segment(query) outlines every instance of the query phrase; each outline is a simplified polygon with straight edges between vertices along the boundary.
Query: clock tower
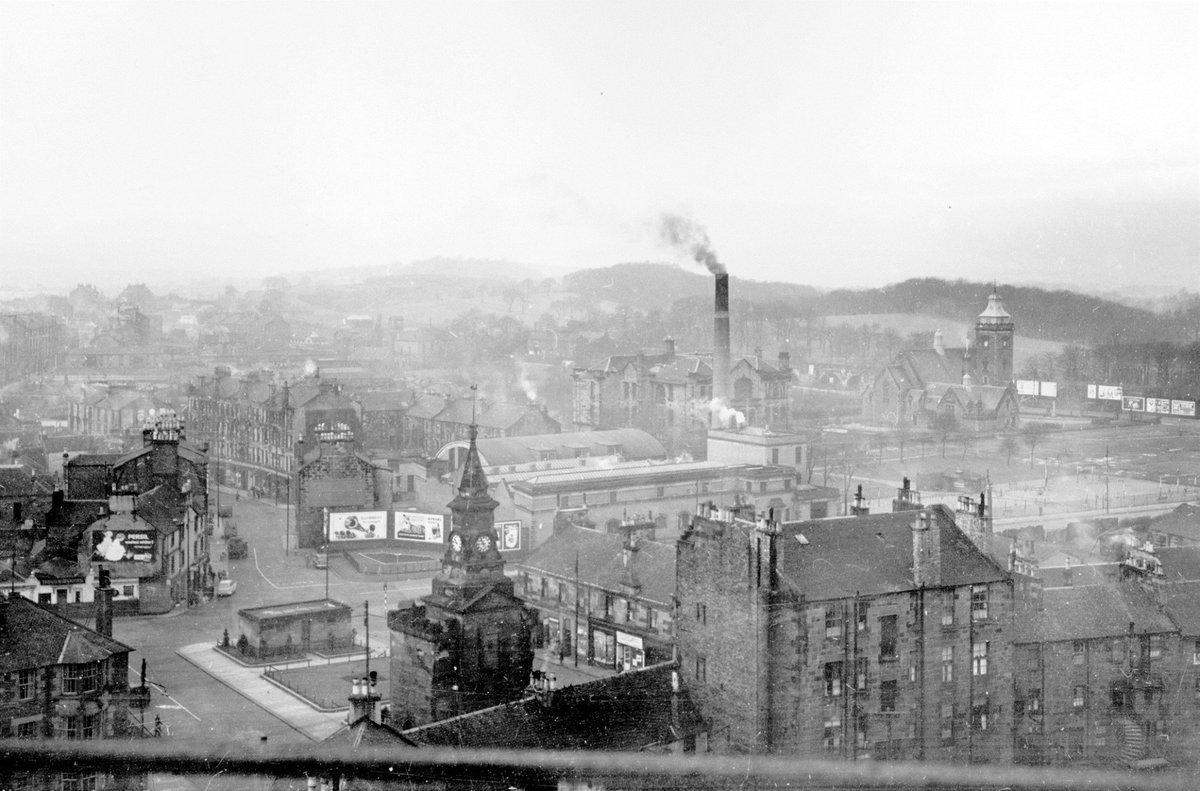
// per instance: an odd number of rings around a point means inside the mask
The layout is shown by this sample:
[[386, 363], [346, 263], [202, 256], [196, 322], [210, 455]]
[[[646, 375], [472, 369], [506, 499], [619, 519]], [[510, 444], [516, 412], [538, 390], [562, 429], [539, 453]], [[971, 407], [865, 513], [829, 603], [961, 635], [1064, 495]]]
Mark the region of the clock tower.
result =
[[1013, 380], [1013, 348], [1015, 328], [1012, 316], [1006, 311], [994, 284], [986, 309], [978, 316], [975, 328], [975, 348], [971, 350], [976, 375], [975, 380], [980, 384], [1005, 387]]
[[440, 574], [432, 580], [432, 592], [418, 604], [388, 614], [391, 637], [391, 708], [394, 724], [403, 727], [423, 724], [520, 698], [526, 686], [533, 661], [533, 614], [515, 594], [513, 580], [504, 574], [505, 562], [498, 550], [493, 515], [499, 504], [491, 495], [476, 445], [477, 427], [472, 423], [468, 449], [457, 493], [448, 505], [451, 521]]

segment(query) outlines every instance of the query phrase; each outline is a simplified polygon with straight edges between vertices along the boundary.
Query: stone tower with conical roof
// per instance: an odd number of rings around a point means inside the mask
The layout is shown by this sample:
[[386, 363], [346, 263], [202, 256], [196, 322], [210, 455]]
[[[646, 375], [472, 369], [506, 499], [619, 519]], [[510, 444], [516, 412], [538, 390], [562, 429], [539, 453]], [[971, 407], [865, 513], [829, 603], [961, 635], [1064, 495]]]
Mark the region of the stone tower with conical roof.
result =
[[975, 372], [974, 381], [980, 384], [1003, 386], [1008, 385], [1013, 379], [1013, 354], [1015, 327], [1011, 316], [1005, 309], [994, 284], [986, 309], [978, 316], [975, 327], [974, 347], [971, 351]]

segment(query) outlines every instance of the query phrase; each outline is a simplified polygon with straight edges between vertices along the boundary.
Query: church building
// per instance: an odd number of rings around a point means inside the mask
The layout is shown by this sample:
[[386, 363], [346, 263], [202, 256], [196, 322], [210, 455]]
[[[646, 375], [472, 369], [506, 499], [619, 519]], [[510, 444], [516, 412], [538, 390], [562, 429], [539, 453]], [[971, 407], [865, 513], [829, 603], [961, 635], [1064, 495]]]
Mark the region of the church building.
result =
[[973, 431], [1001, 431], [1015, 429], [1019, 420], [1017, 398], [1013, 381], [1014, 321], [1004, 307], [997, 290], [993, 288], [984, 311], [977, 317], [973, 338], [962, 348], [945, 348], [941, 332], [935, 333], [934, 348], [903, 351], [889, 364], [875, 374], [862, 396], [863, 417], [868, 421], [894, 426], [909, 426], [926, 428], [954, 426]]
[[418, 604], [388, 613], [391, 647], [391, 723], [405, 729], [517, 699], [526, 688], [533, 662], [532, 634], [535, 616], [515, 594], [513, 580], [504, 574], [505, 562], [498, 550], [493, 514], [499, 503], [488, 494], [488, 485], [476, 444], [477, 428], [473, 425], [458, 493], [449, 504], [451, 523], [441, 572], [432, 582], [432, 592]]

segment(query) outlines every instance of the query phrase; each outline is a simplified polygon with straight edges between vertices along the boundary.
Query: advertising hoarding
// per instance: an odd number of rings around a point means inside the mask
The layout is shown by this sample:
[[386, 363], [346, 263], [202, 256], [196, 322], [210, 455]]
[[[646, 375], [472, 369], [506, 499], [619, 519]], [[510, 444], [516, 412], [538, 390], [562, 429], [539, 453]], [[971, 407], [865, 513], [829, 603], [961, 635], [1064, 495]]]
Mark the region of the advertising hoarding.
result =
[[1016, 380], [1016, 387], [1018, 395], [1037, 396], [1039, 390], [1037, 381], [1029, 380]]
[[1123, 388], [1120, 386], [1099, 385], [1097, 388], [1097, 397], [1102, 400], [1106, 400], [1121, 401], [1123, 397]]
[[1171, 404], [1170, 399], [1148, 397], [1146, 400], [1146, 412], [1162, 414], [1170, 414], [1171, 410]]
[[444, 539], [444, 515], [407, 512], [394, 512], [394, 522], [393, 537], [398, 539], [422, 541], [432, 543], [442, 543]]
[[332, 513], [328, 514], [327, 533], [328, 542], [379, 539], [387, 539], [387, 515], [385, 511], [373, 511], [371, 512], [346, 512]]
[[498, 550], [503, 551], [520, 550], [521, 522], [519, 521], [496, 522], [496, 528], [499, 539], [499, 543]]
[[1089, 399], [1094, 400], [1098, 398], [1098, 389], [1096, 385], [1092, 384], [1088, 384], [1087, 387], [1086, 397]]
[[1040, 382], [1040, 394], [1044, 397], [1048, 397], [1057, 398], [1057, 382], [1044, 382]]
[[117, 562], [124, 561], [154, 562], [155, 534], [149, 531], [129, 531], [97, 530], [92, 533], [93, 549], [92, 560], [97, 561]]
[[1145, 400], [1143, 397], [1123, 396], [1122, 401], [1122, 409], [1125, 411], [1133, 411], [1140, 412], [1145, 411]]
[[1174, 415], [1189, 417], [1196, 417], [1196, 402], [1189, 400], [1177, 400], [1171, 399], [1171, 414]]

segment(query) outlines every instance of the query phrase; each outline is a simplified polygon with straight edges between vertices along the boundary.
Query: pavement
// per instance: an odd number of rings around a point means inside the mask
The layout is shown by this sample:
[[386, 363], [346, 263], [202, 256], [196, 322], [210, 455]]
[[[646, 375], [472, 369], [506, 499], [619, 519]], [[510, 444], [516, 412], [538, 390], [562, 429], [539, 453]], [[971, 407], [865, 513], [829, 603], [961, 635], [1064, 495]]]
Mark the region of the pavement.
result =
[[[198, 668], [273, 715], [313, 741], [322, 741], [345, 724], [346, 712], [322, 712], [289, 691], [268, 680], [263, 674], [265, 668], [246, 666], [226, 656], [210, 643], [200, 643], [181, 647], [176, 653]], [[271, 665], [277, 669], [284, 669], [310, 666], [306, 660]], [[361, 653], [351, 656], [330, 658], [328, 664], [349, 662], [361, 658]]]
[[[345, 724], [346, 710], [334, 712], [321, 711], [304, 699], [267, 679], [262, 666], [246, 666], [225, 655], [210, 643], [199, 643], [182, 647], [175, 652], [190, 663], [279, 719], [314, 742], [322, 741]], [[561, 660], [553, 649], [545, 648], [535, 652], [534, 668], [553, 675], [558, 687], [576, 685], [615, 675], [615, 671], [582, 663], [577, 666], [571, 656]], [[307, 660], [271, 664], [275, 670], [310, 667]], [[361, 653], [350, 656], [329, 658], [325, 663], [336, 664], [361, 660]]]

